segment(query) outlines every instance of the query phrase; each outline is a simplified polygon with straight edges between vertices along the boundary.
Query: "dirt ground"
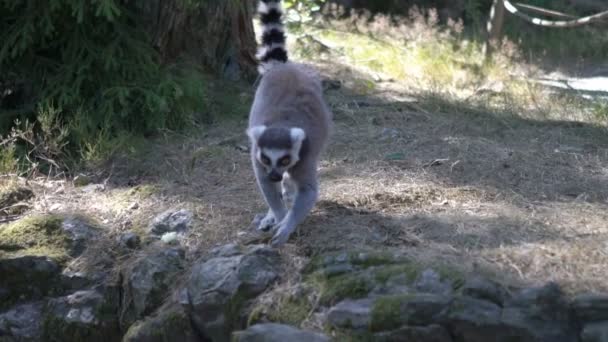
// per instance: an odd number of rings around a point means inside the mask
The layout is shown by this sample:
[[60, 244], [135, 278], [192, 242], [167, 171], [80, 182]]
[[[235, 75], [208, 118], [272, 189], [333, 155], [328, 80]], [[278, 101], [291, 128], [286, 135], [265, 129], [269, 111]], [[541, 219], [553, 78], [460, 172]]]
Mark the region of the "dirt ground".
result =
[[[579, 123], [537, 121], [469, 110], [466, 103], [450, 103], [429, 95], [410, 94], [393, 82], [377, 81], [373, 91], [362, 94], [352, 82], [353, 71], [346, 66], [320, 66], [325, 78], [332, 81], [325, 95], [334, 113], [335, 126], [331, 144], [320, 166], [321, 192], [320, 200], [313, 212], [284, 249], [287, 254], [309, 256], [326, 250], [349, 249], [396, 250], [426, 261], [448, 263], [454, 267], [487, 273], [506, 282], [532, 284], [555, 280], [572, 292], [587, 290], [607, 291], [606, 270], [608, 263], [608, 135], [605, 128]], [[31, 212], [84, 212], [94, 217], [114, 235], [127, 230], [142, 232], [153, 217], [168, 208], [188, 208], [195, 213], [195, 225], [186, 242], [192, 259], [216, 245], [233, 241], [250, 232], [250, 223], [256, 214], [265, 210], [251, 171], [244, 132], [247, 112], [241, 118], [204, 127], [198, 135], [161, 137], [152, 142], [143, 153], [117, 158], [92, 177], [99, 184], [75, 188], [70, 180], [41, 178], [28, 181], [37, 194]], [[253, 88], [245, 88], [242, 99], [251, 99]]]

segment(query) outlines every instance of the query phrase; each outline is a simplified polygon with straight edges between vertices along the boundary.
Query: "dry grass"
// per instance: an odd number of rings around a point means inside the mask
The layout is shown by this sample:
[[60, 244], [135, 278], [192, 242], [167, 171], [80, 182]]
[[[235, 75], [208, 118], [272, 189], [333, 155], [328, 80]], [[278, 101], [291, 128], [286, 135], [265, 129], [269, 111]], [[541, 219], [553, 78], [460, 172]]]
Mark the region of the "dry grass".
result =
[[[551, 75], [545, 70], [550, 66], [523, 62], [525, 60], [537, 62], [534, 51], [518, 47], [515, 43], [506, 39], [491, 61], [486, 61], [482, 49], [482, 43], [478, 36], [464, 30], [462, 23], [450, 21], [447, 25], [439, 25], [436, 13], [432, 10], [428, 12], [413, 11], [408, 18], [389, 18], [378, 15], [370, 24], [365, 16], [304, 27], [303, 37], [314, 37], [314, 40], [297, 38], [291, 40], [291, 50], [306, 59], [327, 60], [344, 64], [368, 76], [357, 80], [358, 86], [353, 88], [363, 94], [377, 93], [376, 85], [366, 81], [370, 79], [393, 80], [408, 88], [408, 93], [419, 95], [431, 93], [452, 101], [465, 102], [484, 110], [532, 119], [581, 121], [606, 124], [606, 118], [597, 102], [583, 97], [577, 91], [565, 91], [540, 85], [539, 79], [557, 79], [579, 73], [573, 62], [571, 70], [553, 69]], [[588, 39], [588, 45], [594, 45], [599, 52], [606, 48], [605, 39]], [[577, 44], [577, 50], [570, 51], [573, 57], [593, 48]], [[564, 45], [554, 33], [546, 45]], [[542, 41], [542, 35], [531, 31], [530, 40]], [[317, 53], [317, 45], [328, 47], [321, 55]], [[570, 37], [573, 32], [566, 32], [564, 37]], [[525, 32], [531, 29], [519, 28]]]
[[[293, 265], [283, 286], [288, 288], [297, 282], [295, 270], [303, 257], [336, 249], [391, 249], [431, 262], [449, 263], [455, 267], [489, 273], [507, 282], [528, 284], [556, 280], [572, 293], [585, 290], [608, 291], [605, 268], [608, 263], [608, 142], [605, 127], [590, 119], [577, 101], [558, 102], [546, 89], [516, 81], [484, 93], [466, 88], [479, 81], [478, 88], [500, 73], [497, 68], [471, 83], [444, 82], [441, 93], [419, 87], [421, 82], [408, 83], [406, 73], [392, 80], [358, 61], [344, 54], [344, 58], [312, 61], [326, 77], [342, 83], [341, 89], [327, 91], [327, 99], [335, 114], [335, 131], [331, 145], [320, 166], [322, 199], [282, 252]], [[152, 142], [139, 154], [127, 153], [106, 166], [95, 179], [104, 185], [95, 191], [74, 187], [69, 180], [36, 179], [28, 181], [36, 194], [32, 212], [80, 212], [99, 219], [113, 238], [126, 229], [143, 233], [151, 218], [169, 208], [186, 208], [195, 212], [195, 223], [185, 244], [192, 259], [214, 246], [243, 238], [242, 232], [250, 232], [252, 217], [266, 209], [254, 183], [243, 130], [246, 124], [246, 114], [211, 126], [198, 136], [167, 136]], [[557, 105], [560, 110], [546, 117], [539, 114], [553, 109]], [[450, 78], [461, 72], [450, 71]], [[461, 86], [462, 92], [451, 91]]]
[[[322, 197], [311, 216], [299, 230], [285, 251], [287, 260], [337, 249], [393, 249], [432, 262], [447, 262], [461, 268], [491, 273], [505, 281], [517, 283], [535, 283], [555, 279], [571, 291], [608, 290], [601, 267], [608, 262], [606, 223], [608, 219], [608, 142], [596, 134], [594, 126], [560, 125], [527, 120], [507, 121], [491, 116], [481, 118], [467, 114], [434, 112], [421, 102], [415, 103], [391, 100], [401, 94], [398, 88], [377, 96], [362, 96], [345, 89], [328, 91], [328, 99], [336, 113], [334, 141], [320, 166]], [[29, 182], [36, 192], [34, 211], [79, 211], [97, 218], [107, 227], [112, 237], [129, 228], [143, 233], [153, 216], [169, 208], [189, 208], [197, 220], [186, 243], [192, 259], [215, 245], [242, 238], [240, 233], [249, 231], [251, 219], [265, 208], [254, 184], [247, 152], [242, 150], [247, 138], [235, 133], [235, 127], [245, 126], [244, 119], [216, 125], [204, 138], [175, 137], [154, 143], [138, 160], [116, 160], [109, 173], [99, 178], [105, 185], [102, 190], [90, 191], [72, 186], [69, 181], [40, 179]], [[339, 70], [330, 76], [348, 82], [348, 70]]]

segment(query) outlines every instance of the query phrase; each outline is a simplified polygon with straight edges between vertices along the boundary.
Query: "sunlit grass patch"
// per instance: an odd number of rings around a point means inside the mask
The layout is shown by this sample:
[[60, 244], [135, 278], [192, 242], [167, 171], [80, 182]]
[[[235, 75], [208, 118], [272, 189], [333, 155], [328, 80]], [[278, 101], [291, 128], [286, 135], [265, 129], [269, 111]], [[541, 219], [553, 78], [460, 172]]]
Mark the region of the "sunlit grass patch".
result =
[[[373, 22], [365, 24], [357, 23], [354, 19], [341, 23], [302, 26], [300, 34], [315, 37], [319, 44], [329, 47], [328, 53], [314, 55], [311, 49], [312, 43], [299, 41], [292, 48], [296, 56], [309, 60], [324, 60], [335, 61], [369, 76], [369, 81], [373, 84], [379, 81], [392, 80], [406, 87], [411, 94], [416, 95], [432, 93], [454, 101], [465, 102], [493, 112], [501, 112], [531, 119], [588, 122], [599, 124], [604, 123], [602, 107], [597, 105], [597, 101], [581, 96], [579, 92], [553, 88], [539, 83], [538, 79], [546, 75], [539, 66], [524, 62], [521, 56], [524, 48], [506, 40], [498, 53], [491, 60], [486, 60], [483, 52], [482, 41], [469, 33], [463, 32], [462, 24], [456, 23], [441, 27], [431, 15], [426, 17], [420, 14], [408, 20], [398, 22], [377, 16]], [[352, 87], [355, 92], [361, 94], [373, 93], [377, 86], [369, 85], [359, 77]]]

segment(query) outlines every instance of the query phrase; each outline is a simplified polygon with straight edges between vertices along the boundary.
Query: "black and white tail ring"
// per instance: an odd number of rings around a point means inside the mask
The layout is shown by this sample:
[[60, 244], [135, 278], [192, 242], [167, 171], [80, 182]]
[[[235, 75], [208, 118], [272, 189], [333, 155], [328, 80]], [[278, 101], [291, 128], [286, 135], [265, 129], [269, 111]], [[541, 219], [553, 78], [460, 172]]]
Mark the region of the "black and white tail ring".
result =
[[284, 25], [282, 21], [283, 11], [281, 0], [260, 0], [258, 10], [262, 27], [262, 41], [257, 54], [257, 57], [260, 63], [258, 69], [259, 73], [263, 74], [270, 69], [274, 65], [278, 63], [285, 63], [288, 59], [286, 47], [286, 40], [285, 36]]

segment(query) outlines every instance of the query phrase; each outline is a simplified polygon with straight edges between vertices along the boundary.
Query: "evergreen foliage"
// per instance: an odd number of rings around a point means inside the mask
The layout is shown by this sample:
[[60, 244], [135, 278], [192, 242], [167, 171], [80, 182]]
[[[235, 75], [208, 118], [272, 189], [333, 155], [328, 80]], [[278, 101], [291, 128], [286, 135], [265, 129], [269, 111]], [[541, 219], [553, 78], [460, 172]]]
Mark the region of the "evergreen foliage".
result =
[[0, 0], [0, 120], [0, 135], [8, 134], [16, 119], [27, 119], [41, 124], [38, 115], [41, 107], [60, 112], [56, 121], [70, 126], [72, 143], [83, 143], [79, 139], [97, 135], [100, 130], [112, 132], [148, 132], [163, 128], [181, 128], [192, 120], [192, 113], [202, 108], [202, 80], [192, 66], [163, 66], [144, 29], [143, 19], [138, 16], [137, 1], [117, 0]]

